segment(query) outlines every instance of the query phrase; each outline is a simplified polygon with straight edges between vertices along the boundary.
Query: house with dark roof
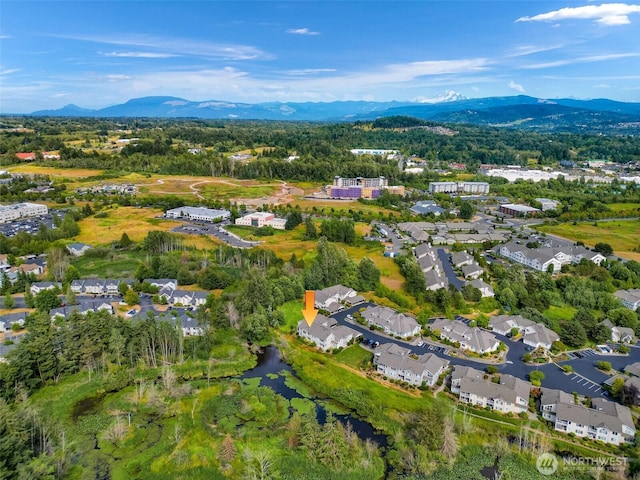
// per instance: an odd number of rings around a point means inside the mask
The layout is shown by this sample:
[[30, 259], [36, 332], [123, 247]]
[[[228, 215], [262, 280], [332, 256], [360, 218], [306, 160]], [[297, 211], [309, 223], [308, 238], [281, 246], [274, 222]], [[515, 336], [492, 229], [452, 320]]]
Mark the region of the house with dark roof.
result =
[[375, 351], [373, 362], [378, 372], [379, 373], [393, 379], [407, 382], [412, 385], [419, 386], [423, 384], [433, 387], [441, 374], [445, 371], [449, 364], [449, 361], [440, 358], [432, 353], [424, 354], [414, 359], [410, 354], [410, 350], [392, 343], [388, 343], [379, 346]]
[[353, 340], [362, 335], [361, 333], [349, 327], [341, 325], [333, 318], [329, 318], [319, 313], [310, 327], [304, 319], [299, 322], [297, 326], [297, 332], [300, 337], [312, 342], [319, 348], [326, 351], [338, 348], [344, 348]]
[[484, 272], [483, 268], [473, 261], [472, 263], [467, 265], [463, 265], [461, 268], [462, 273], [465, 279], [476, 279], [480, 277]]
[[90, 312], [107, 311], [112, 314], [114, 313], [112, 305], [108, 302], [97, 300], [89, 300], [80, 302], [76, 305], [65, 306], [50, 310], [49, 314], [52, 321], [53, 321], [58, 317], [67, 318], [74, 312], [84, 315]]
[[35, 282], [30, 285], [30, 290], [33, 295], [36, 295], [42, 291], [47, 290], [52, 290], [56, 288], [62, 288], [61, 282]]
[[430, 200], [424, 201], [419, 201], [413, 206], [410, 209], [411, 212], [417, 215], [426, 215], [431, 214], [439, 216], [447, 211], [443, 208], [438, 206], [434, 201]]
[[68, 245], [67, 244], [67, 249], [69, 253], [75, 256], [79, 256], [83, 255], [86, 251], [92, 248], [92, 246], [90, 245], [78, 242], [75, 242]]

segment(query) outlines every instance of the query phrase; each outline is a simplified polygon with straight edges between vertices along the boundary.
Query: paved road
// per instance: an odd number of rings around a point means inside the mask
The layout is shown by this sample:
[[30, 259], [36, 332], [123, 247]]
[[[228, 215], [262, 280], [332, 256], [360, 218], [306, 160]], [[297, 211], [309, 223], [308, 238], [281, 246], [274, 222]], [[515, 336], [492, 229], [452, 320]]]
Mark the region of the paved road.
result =
[[[568, 364], [572, 365], [576, 373], [567, 374], [555, 364], [530, 365], [523, 363], [521, 359], [526, 351], [526, 347], [521, 341], [513, 342], [504, 336], [493, 333], [509, 347], [505, 363], [497, 365], [500, 373], [508, 374], [528, 381], [528, 373], [534, 370], [541, 370], [545, 375], [545, 379], [541, 382], [543, 387], [558, 389], [570, 393], [576, 392], [581, 395], [592, 397], [599, 396], [606, 396], [606, 392], [602, 388], [601, 383], [610, 377], [596, 369], [595, 364], [600, 360], [610, 361], [614, 370], [621, 370], [627, 365], [634, 362], [640, 361], [640, 347], [633, 347], [630, 354], [626, 356], [614, 355], [595, 355], [590, 357], [562, 362], [562, 365]], [[481, 370], [485, 370], [488, 364], [471, 360], [451, 356], [428, 349], [428, 343], [420, 347], [412, 343], [390, 337], [378, 331], [373, 331], [366, 327], [354, 322], [349, 322], [346, 318], [347, 314], [352, 314], [361, 308], [375, 305], [371, 303], [364, 303], [338, 313], [333, 316], [339, 323], [350, 327], [360, 332], [364, 336], [380, 343], [394, 343], [409, 350], [418, 355], [430, 353], [447, 360], [453, 365], [469, 366]]]
[[437, 253], [440, 260], [442, 264], [444, 272], [448, 279], [450, 284], [454, 285], [457, 290], [461, 290], [462, 286], [464, 285], [464, 281], [460, 280], [457, 276], [449, 259], [448, 252], [443, 248], [437, 248]]

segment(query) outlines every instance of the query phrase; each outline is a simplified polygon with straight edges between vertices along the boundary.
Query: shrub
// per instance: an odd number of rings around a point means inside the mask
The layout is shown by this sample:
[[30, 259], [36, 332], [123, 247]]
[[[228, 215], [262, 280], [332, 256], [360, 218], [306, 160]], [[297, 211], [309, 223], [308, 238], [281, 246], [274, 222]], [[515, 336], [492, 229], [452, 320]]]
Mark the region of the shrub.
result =
[[611, 363], [607, 361], [598, 361], [597, 364], [597, 368], [604, 371], [610, 371], [611, 369]]

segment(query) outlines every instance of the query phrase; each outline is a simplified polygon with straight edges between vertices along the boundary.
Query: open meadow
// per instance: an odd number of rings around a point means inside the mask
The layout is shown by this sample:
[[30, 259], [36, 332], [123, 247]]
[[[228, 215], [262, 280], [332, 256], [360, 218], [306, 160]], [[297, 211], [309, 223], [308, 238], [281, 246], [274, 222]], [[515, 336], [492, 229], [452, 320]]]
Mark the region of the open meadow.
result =
[[543, 232], [576, 241], [581, 241], [587, 246], [592, 247], [597, 243], [602, 242], [611, 245], [615, 254], [621, 257], [640, 261], [640, 220], [615, 220], [611, 221], [583, 222], [574, 225], [570, 223], [566, 223], [555, 225], [540, 225], [535, 227]]

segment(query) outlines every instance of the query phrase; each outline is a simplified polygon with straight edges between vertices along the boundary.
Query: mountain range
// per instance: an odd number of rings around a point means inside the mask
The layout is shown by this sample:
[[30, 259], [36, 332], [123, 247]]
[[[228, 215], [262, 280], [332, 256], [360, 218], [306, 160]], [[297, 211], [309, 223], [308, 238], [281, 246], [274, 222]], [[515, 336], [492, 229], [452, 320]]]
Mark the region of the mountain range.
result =
[[545, 131], [559, 131], [639, 134], [640, 130], [640, 103], [627, 103], [604, 99], [581, 100], [571, 99], [542, 99], [524, 95], [501, 97], [491, 97], [470, 99], [452, 91], [446, 91], [436, 97], [419, 99], [414, 102], [337, 101], [324, 103], [304, 102], [271, 102], [251, 104], [216, 100], [194, 101], [168, 96], [157, 96], [132, 99], [122, 104], [95, 110], [69, 105], [57, 110], [45, 110], [33, 112], [32, 116], [97, 117], [103, 118], [138, 117], [306, 121], [366, 121], [382, 117], [402, 115], [443, 123], [462, 123]]

